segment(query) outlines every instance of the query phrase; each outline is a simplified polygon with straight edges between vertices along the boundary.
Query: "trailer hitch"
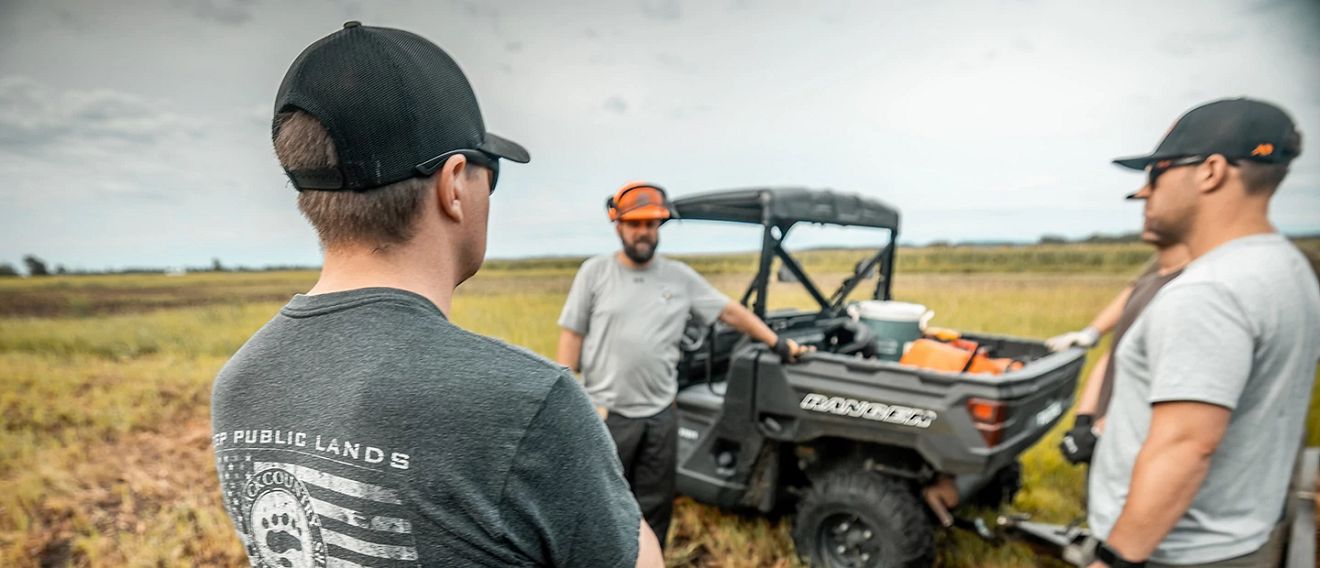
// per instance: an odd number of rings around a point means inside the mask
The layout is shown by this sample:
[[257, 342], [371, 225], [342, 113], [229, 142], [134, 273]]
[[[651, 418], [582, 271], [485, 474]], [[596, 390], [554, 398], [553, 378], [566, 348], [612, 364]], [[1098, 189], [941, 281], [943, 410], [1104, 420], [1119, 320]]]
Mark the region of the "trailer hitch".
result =
[[1033, 522], [1028, 515], [1021, 514], [999, 515], [996, 521], [996, 527], [1000, 533], [1012, 540], [1024, 543], [1038, 553], [1049, 555], [1076, 566], [1088, 566], [1094, 559], [1098, 541], [1091, 537], [1090, 531], [1076, 522], [1066, 525]]
[[982, 518], [969, 518], [953, 514], [949, 509], [945, 501], [948, 497], [942, 495], [940, 491], [932, 486], [923, 491], [923, 496], [928, 506], [940, 524], [945, 528], [955, 527], [973, 532], [983, 539], [993, 544], [999, 544], [1003, 539], [997, 532], [990, 529]]
[[1076, 566], [1087, 566], [1093, 560], [1097, 541], [1091, 537], [1088, 529], [1082, 527], [1077, 523], [1062, 525], [1034, 522], [1026, 514], [1002, 514], [997, 517], [993, 529], [980, 517], [970, 518], [954, 514], [946, 504], [948, 497], [936, 486], [930, 486], [923, 491], [923, 496], [929, 508], [943, 528], [955, 527], [969, 531], [991, 544], [998, 545], [1007, 540], [1023, 543], [1037, 553], [1054, 557]]

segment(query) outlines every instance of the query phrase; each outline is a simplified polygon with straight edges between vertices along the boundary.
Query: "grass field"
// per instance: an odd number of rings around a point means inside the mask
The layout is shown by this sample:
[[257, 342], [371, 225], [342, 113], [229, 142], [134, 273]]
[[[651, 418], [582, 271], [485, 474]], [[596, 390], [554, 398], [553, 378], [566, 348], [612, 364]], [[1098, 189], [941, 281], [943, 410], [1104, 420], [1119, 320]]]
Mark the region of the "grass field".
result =
[[[308, 288], [317, 276], [311, 272], [56, 277], [0, 280], [0, 517], [0, 566], [146, 566], [245, 565], [241, 549], [220, 506], [209, 444], [209, 397], [211, 380], [224, 361], [294, 293]], [[923, 303], [937, 311], [934, 325], [1039, 338], [1080, 327], [1125, 284], [1150, 254], [1140, 244], [901, 251], [895, 297]], [[551, 355], [558, 333], [555, 322], [576, 265], [575, 259], [541, 259], [518, 262], [496, 261], [460, 290], [451, 315], [458, 325]], [[670, 566], [795, 566], [787, 519], [767, 520], [729, 514], [682, 499], [677, 510], [669, 557]], [[1065, 464], [1055, 448], [1067, 419], [1023, 457], [1025, 486], [1012, 506], [1046, 521], [1069, 522], [1082, 516], [1082, 470]], [[1018, 545], [992, 547], [956, 530], [938, 539], [941, 566], [1035, 566], [1043, 562]], [[740, 294], [754, 265], [748, 255], [716, 255], [687, 259], [730, 295]], [[855, 258], [833, 250], [806, 254], [809, 272], [824, 274], [827, 288], [838, 282]], [[775, 284], [772, 306], [806, 305], [807, 296], [786, 284]], [[1320, 242], [1302, 243], [1312, 254], [1320, 252]], [[1314, 422], [1320, 401], [1312, 401]]]

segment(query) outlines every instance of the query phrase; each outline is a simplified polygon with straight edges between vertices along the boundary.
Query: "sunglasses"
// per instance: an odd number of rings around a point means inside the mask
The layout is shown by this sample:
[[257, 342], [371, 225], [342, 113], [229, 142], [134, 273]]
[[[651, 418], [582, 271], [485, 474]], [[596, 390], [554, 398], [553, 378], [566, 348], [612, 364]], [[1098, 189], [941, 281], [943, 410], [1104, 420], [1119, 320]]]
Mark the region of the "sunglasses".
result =
[[[1203, 163], [1210, 158], [1210, 155], [1197, 155], [1160, 160], [1152, 164], [1148, 171], [1148, 183], [1153, 190], [1158, 177], [1169, 170], [1174, 168]], [[1225, 158], [1228, 164], [1232, 166], [1237, 166], [1237, 160]]]
[[463, 155], [469, 163], [489, 170], [491, 174], [489, 188], [490, 194], [494, 193], [497, 184], [499, 173], [499, 158], [495, 156], [479, 150], [471, 149], [460, 149], [444, 153], [423, 162], [414, 168], [417, 173], [426, 176], [432, 175], [446, 162], [449, 157], [456, 155]]
[[1187, 156], [1185, 157], [1166, 159], [1152, 163], [1148, 171], [1148, 185], [1153, 189], [1158, 178], [1164, 173], [1174, 168], [1203, 163], [1209, 156]]

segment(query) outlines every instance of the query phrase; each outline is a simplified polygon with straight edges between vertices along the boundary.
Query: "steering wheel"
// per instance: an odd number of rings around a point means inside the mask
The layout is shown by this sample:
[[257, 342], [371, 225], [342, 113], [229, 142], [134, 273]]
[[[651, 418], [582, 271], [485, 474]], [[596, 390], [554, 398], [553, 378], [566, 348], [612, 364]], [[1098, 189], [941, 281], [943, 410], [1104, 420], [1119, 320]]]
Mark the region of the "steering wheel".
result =
[[855, 355], [859, 354], [867, 358], [876, 357], [876, 347], [871, 329], [865, 325], [851, 319], [841, 318], [836, 322], [824, 329], [824, 350], [841, 355]]

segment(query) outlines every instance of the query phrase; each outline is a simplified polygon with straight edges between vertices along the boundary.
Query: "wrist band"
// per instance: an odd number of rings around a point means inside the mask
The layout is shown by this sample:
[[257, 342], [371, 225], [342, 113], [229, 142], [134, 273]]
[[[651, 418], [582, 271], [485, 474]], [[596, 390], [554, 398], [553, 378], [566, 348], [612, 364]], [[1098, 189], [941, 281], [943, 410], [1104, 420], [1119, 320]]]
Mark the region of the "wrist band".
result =
[[1096, 559], [1113, 568], [1145, 568], [1146, 564], [1145, 560], [1135, 562], [1127, 560], [1119, 555], [1105, 542], [1100, 542], [1096, 550]]

